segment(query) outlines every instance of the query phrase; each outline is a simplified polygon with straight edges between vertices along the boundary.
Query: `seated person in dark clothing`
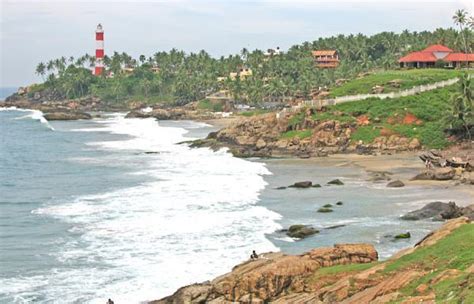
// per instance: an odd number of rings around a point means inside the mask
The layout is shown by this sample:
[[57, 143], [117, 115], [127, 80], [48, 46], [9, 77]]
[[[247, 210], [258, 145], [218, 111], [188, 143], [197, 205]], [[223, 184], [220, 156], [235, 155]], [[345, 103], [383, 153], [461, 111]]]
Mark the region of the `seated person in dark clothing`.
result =
[[258, 259], [258, 256], [255, 250], [254, 249], [250, 257], [252, 259]]

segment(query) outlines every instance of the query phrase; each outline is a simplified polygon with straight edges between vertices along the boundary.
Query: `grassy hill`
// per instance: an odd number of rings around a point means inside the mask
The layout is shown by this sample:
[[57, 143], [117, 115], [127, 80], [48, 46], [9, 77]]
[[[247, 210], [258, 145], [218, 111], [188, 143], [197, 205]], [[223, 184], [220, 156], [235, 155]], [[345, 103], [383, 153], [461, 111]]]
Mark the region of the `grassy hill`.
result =
[[[394, 92], [411, 88], [416, 86], [428, 84], [458, 77], [461, 75], [462, 71], [458, 70], [436, 69], [416, 69], [412, 70], [401, 70], [379, 71], [364, 77], [357, 78], [349, 81], [339, 86], [332, 88], [330, 94], [331, 97], [336, 97], [350, 95], [365, 94], [369, 94], [374, 86], [384, 86], [384, 93]], [[397, 82], [396, 86], [390, 84], [390, 82]]]
[[418, 95], [382, 100], [375, 98], [341, 104], [328, 107], [327, 112], [319, 112], [313, 115], [313, 119], [318, 120], [332, 119], [343, 122], [352, 121], [356, 122], [360, 117], [365, 116], [369, 124], [360, 126], [356, 130], [351, 137], [352, 140], [361, 140], [365, 143], [369, 143], [376, 137], [381, 135], [381, 132], [387, 134], [391, 132], [411, 138], [418, 138], [424, 146], [431, 148], [443, 148], [449, 143], [443, 130], [448, 127], [447, 118], [451, 110], [449, 102], [451, 95], [456, 92], [457, 85], [447, 87], [423, 93]]
[[397, 296], [389, 303], [404, 303], [403, 301], [419, 296], [434, 297], [436, 303], [474, 303], [474, 279], [472, 271], [474, 258], [473, 244], [474, 240], [474, 224], [464, 224], [432, 245], [419, 248], [410, 253], [399, 258], [387, 261], [383, 263], [377, 262], [361, 264], [338, 265], [319, 269], [307, 279], [307, 283], [316, 285], [325, 282], [327, 286], [332, 284], [342, 277], [351, 276], [354, 283], [354, 291], [357, 291], [357, 274], [370, 268], [379, 269], [368, 277], [374, 281], [388, 281], [398, 275], [396, 274], [415, 272], [419, 274], [407, 284], [397, 290]]

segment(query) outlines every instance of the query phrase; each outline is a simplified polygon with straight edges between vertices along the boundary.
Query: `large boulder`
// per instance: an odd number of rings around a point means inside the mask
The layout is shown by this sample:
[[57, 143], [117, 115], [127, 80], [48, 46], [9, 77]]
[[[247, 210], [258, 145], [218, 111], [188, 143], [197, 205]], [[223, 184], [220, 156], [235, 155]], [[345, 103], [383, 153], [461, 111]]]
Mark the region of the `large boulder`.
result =
[[335, 179], [330, 181], [326, 184], [331, 185], [344, 185], [344, 184], [341, 180], [337, 179]]
[[307, 225], [303, 225], [297, 224], [299, 225], [293, 225], [288, 228], [287, 235], [294, 238], [298, 238], [301, 239], [317, 233], [319, 233], [319, 231], [312, 227]]
[[466, 213], [469, 213], [471, 209], [463, 208], [458, 207], [454, 202], [445, 203], [441, 202], [433, 202], [426, 205], [420, 209], [410, 212], [402, 216], [401, 219], [406, 220], [417, 220], [431, 218], [434, 220], [443, 220], [455, 218], [459, 217], [463, 215], [463, 209], [466, 209]]
[[303, 181], [299, 182], [296, 182], [292, 185], [288, 187], [299, 188], [308, 188], [312, 187], [312, 182], [310, 181]]
[[438, 181], [450, 180], [454, 178], [456, 174], [456, 173], [455, 169], [447, 167], [445, 168], [439, 168], [423, 171], [411, 179], [414, 180], [440, 180]]
[[455, 174], [455, 170], [452, 168], [438, 168], [434, 170], [434, 179], [437, 180], [450, 180], [454, 178]]

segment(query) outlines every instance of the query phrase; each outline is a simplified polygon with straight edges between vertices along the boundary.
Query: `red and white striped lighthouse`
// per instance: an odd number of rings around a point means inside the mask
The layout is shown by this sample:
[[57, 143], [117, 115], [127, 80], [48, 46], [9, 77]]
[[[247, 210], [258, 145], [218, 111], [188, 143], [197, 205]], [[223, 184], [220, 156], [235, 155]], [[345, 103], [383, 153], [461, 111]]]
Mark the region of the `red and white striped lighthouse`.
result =
[[95, 34], [96, 40], [96, 51], [95, 55], [96, 59], [95, 64], [95, 69], [94, 74], [97, 76], [102, 74], [103, 73], [104, 65], [103, 61], [104, 57], [104, 32], [101, 24], [98, 24], [97, 27]]

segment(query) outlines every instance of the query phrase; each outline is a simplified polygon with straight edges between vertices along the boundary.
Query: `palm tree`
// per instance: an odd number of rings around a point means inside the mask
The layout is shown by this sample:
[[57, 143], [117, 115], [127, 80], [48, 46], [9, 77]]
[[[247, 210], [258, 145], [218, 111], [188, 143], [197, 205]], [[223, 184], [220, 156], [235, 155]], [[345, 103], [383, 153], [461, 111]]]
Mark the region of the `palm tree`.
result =
[[43, 79], [44, 82], [44, 77], [46, 70], [46, 65], [42, 62], [41, 62], [37, 65], [36, 70], [36, 74], [41, 76]]
[[452, 96], [451, 102], [452, 108], [452, 122], [460, 121], [462, 124], [468, 136], [469, 142], [471, 142], [471, 138], [470, 127], [474, 124], [473, 109], [474, 96], [471, 85], [470, 78], [467, 73], [464, 73], [460, 81], [459, 92]]
[[464, 32], [463, 26], [467, 24], [467, 13], [464, 9], [460, 9], [458, 10], [457, 10], [452, 18], [453, 18], [455, 24], [459, 26], [462, 37], [463, 38], [464, 48], [465, 53], [468, 53], [466, 38]]
[[146, 60], [146, 56], [144, 55], [140, 55], [139, 57], [139, 61], [141, 62], [142, 65]]

